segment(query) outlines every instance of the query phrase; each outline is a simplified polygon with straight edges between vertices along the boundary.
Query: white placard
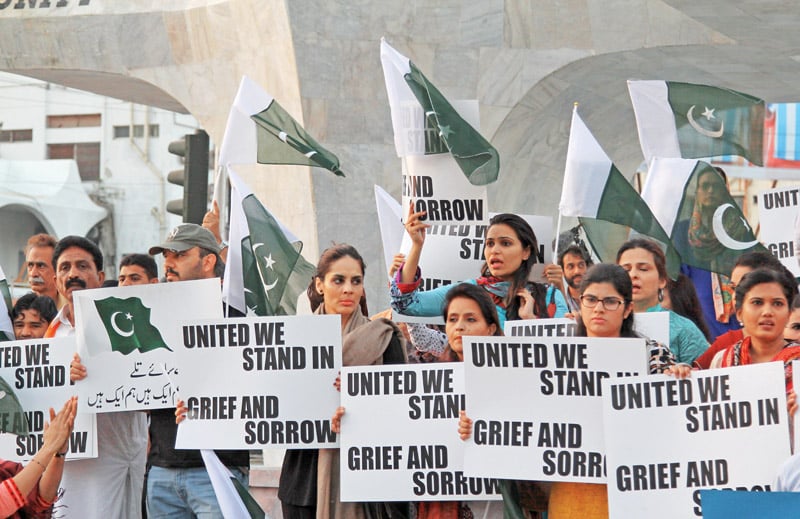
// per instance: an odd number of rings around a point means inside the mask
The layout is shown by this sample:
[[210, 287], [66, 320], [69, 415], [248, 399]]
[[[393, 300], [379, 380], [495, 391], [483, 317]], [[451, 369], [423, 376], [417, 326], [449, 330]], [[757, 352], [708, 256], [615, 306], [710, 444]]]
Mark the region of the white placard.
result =
[[800, 211], [800, 188], [794, 186], [783, 188], [761, 191], [758, 196], [759, 216], [761, 232], [761, 241], [773, 255], [777, 257], [785, 267], [789, 269], [795, 277], [800, 277], [800, 266], [796, 257], [794, 227], [790, 224], [797, 218]]
[[[485, 262], [483, 254], [487, 224], [476, 225], [433, 225], [427, 231], [419, 263], [422, 269], [422, 281], [419, 289], [425, 291], [479, 277], [481, 269]], [[531, 274], [531, 280], [543, 282], [543, 266], [552, 262], [552, 249], [545, 244], [552, 243], [552, 217], [532, 215], [519, 215], [529, 223], [537, 238], [538, 245], [537, 260]], [[392, 319], [403, 322], [418, 322], [426, 324], [445, 324], [441, 315], [426, 317], [409, 316], [394, 312]], [[412, 244], [409, 235], [404, 233], [400, 251], [407, 255]]]
[[176, 449], [328, 448], [337, 446], [336, 434], [331, 431], [330, 420], [339, 404], [339, 394], [333, 385], [341, 367], [341, 319], [339, 315], [316, 315], [248, 318], [207, 321], [194, 321], [182, 323], [184, 341], [175, 353], [180, 369], [175, 378], [180, 388], [180, 397], [188, 407], [187, 419], [178, 426]]
[[575, 320], [567, 318], [558, 318], [556, 319], [534, 319], [528, 320], [506, 321], [504, 327], [504, 335], [508, 337], [571, 337], [575, 336], [577, 328], [577, 324]]
[[693, 372], [691, 378], [680, 380], [659, 375], [612, 381], [604, 393], [603, 404], [607, 459], [610, 518], [646, 517], [652, 519], [701, 516], [700, 491], [704, 489], [770, 490], [781, 463], [790, 456], [783, 364], [772, 362], [748, 366]]
[[87, 370], [87, 377], [76, 385], [79, 397], [79, 411], [95, 413], [166, 408], [174, 407], [176, 391], [171, 378], [179, 369], [173, 352], [183, 343], [180, 322], [194, 319], [213, 319], [222, 317], [222, 304], [219, 278], [201, 280], [141, 285], [80, 291], [73, 294], [75, 310], [76, 336], [79, 355]]
[[463, 470], [463, 454], [466, 444], [458, 438], [459, 411], [465, 407], [463, 363], [433, 363], [402, 366], [345, 367], [342, 373], [342, 405], [347, 409], [342, 421], [341, 446], [341, 501], [454, 501], [500, 499], [497, 479], [467, 477]]
[[467, 413], [473, 422], [473, 433], [466, 450], [465, 469], [468, 474], [525, 480], [605, 483], [601, 390], [610, 377], [640, 375], [648, 372], [648, 353], [644, 339], [571, 337], [567, 338], [523, 337], [465, 337], [463, 341], [467, 391]]
[[644, 312], [634, 313], [634, 331], [646, 338], [654, 340], [668, 347], [670, 346], [670, 334], [669, 311], [661, 311], [657, 312]]
[[[70, 385], [69, 366], [76, 348], [74, 337], [57, 338], [4, 342], [0, 346], [0, 375], [14, 390], [26, 415], [29, 431], [28, 436], [0, 434], [0, 458], [26, 463], [35, 455], [41, 445], [45, 422], [50, 422], [49, 408], [53, 408], [57, 413], [69, 398], [77, 393], [76, 388]], [[94, 415], [78, 414], [70, 439], [68, 459], [97, 458], [96, 421]]]

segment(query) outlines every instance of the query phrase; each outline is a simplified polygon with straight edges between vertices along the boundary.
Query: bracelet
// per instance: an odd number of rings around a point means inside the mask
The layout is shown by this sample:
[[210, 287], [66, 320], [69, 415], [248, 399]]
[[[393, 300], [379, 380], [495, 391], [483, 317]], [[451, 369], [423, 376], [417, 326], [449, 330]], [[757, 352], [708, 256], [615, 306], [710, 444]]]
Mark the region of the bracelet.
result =
[[31, 461], [35, 462], [43, 468], [43, 470], [46, 470], [47, 466], [41, 463], [41, 462], [34, 458], [32, 458]]
[[68, 449], [67, 451], [62, 452], [58, 452], [53, 455], [57, 458], [65, 458], [68, 453]]

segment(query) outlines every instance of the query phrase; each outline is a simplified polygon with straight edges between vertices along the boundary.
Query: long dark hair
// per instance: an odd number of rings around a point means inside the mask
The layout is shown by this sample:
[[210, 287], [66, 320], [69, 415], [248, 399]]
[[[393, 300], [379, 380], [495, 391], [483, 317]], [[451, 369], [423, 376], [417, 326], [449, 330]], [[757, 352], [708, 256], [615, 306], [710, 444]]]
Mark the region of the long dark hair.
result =
[[[316, 311], [324, 301], [324, 296], [316, 291], [316, 279], [323, 281], [325, 276], [330, 269], [333, 263], [344, 257], [350, 257], [357, 261], [361, 268], [362, 277], [365, 273], [366, 266], [362, 257], [354, 247], [350, 245], [342, 243], [343, 244], [336, 244], [323, 251], [319, 259], [315, 275], [312, 279], [307, 289], [307, 294], [311, 307], [312, 311]], [[366, 296], [366, 292], [364, 292], [359, 303], [363, 315], [368, 315]]]
[[[632, 283], [628, 272], [620, 266], [615, 264], [602, 263], [593, 266], [588, 269], [582, 280], [580, 287], [581, 296], [589, 285], [600, 283], [607, 283], [611, 284], [624, 300], [623, 304], [626, 309], [632, 301]], [[632, 311], [624, 319], [621, 325], [619, 335], [621, 337], [639, 337], [634, 330], [634, 312]], [[582, 318], [577, 320], [576, 336], [587, 336], [587, 331]]]
[[494, 324], [496, 328], [494, 336], [503, 336], [503, 331], [499, 319], [496, 307], [494, 303], [486, 291], [478, 286], [471, 283], [461, 283], [452, 287], [446, 294], [443, 309], [443, 317], [446, 323], [450, 304], [455, 299], [460, 297], [470, 299], [476, 302], [487, 325]]
[[681, 273], [675, 281], [668, 279], [667, 286], [671, 310], [676, 313], [691, 320], [705, 336], [707, 341], [710, 341], [710, 335], [694, 285], [689, 277]]
[[[505, 302], [507, 320], [519, 320], [519, 298], [516, 294], [521, 288], [527, 288], [533, 296], [534, 302], [534, 313], [540, 317], [547, 316], [546, 289], [545, 285], [528, 281], [533, 265], [537, 263], [538, 243], [535, 233], [527, 222], [518, 215], [509, 213], [501, 213], [492, 217], [487, 228], [487, 233], [492, 226], [502, 224], [508, 225], [514, 232], [521, 243], [523, 250], [530, 247], [530, 254], [528, 258], [522, 261], [521, 265], [513, 275]], [[485, 277], [491, 276], [489, 266], [486, 262], [481, 269], [481, 275]]]

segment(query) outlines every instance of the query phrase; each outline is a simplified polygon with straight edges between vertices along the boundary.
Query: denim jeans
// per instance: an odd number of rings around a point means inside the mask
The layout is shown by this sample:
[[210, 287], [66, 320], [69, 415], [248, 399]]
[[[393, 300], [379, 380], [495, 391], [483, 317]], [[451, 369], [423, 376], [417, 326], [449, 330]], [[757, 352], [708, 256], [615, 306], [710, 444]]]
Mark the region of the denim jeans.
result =
[[[196, 517], [200, 519], [224, 519], [216, 498], [212, 485], [205, 467], [193, 468], [167, 468], [151, 466], [147, 480], [147, 513], [149, 519], [192, 519]], [[248, 474], [240, 468], [229, 467], [232, 473], [246, 489], [248, 485]]]

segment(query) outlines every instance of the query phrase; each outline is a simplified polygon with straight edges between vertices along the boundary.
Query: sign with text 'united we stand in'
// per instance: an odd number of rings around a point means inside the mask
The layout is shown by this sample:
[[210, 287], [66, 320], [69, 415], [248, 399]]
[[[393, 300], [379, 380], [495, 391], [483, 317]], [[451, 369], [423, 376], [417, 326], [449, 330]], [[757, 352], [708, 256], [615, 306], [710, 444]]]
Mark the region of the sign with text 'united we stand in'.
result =
[[187, 418], [178, 428], [176, 449], [206, 449], [317, 448], [336, 447], [337, 439], [331, 428], [330, 419], [339, 404], [339, 394], [333, 385], [341, 367], [341, 321], [339, 315], [313, 315], [231, 319], [211, 321], [189, 321], [181, 324], [183, 343], [175, 350], [180, 370], [175, 378], [180, 387], [180, 397], [188, 406]]
[[179, 371], [174, 352], [182, 343], [180, 322], [185, 320], [221, 318], [223, 311], [219, 278], [201, 280], [108, 288], [73, 292], [78, 353], [87, 370], [87, 377], [76, 385], [79, 398], [79, 412], [97, 413], [174, 407], [177, 389], [173, 383], [175, 374]]
[[[0, 458], [26, 463], [35, 455], [42, 443], [45, 423], [50, 421], [49, 409], [60, 410], [65, 402], [77, 392], [75, 386], [70, 385], [69, 368], [76, 347], [74, 337], [57, 338], [4, 342], [0, 348], [0, 376], [12, 388], [25, 413], [23, 417], [2, 415], [3, 420], [27, 420], [28, 435], [19, 436], [8, 433], [0, 435]], [[94, 415], [79, 413], [76, 417], [74, 428], [70, 436], [68, 459], [97, 458], [96, 420]], [[0, 430], [4, 431], [16, 429], [19, 424], [1, 423]], [[11, 396], [0, 390], [0, 400]]]
[[465, 406], [463, 363], [433, 363], [424, 365], [347, 367], [342, 370], [342, 404], [346, 410], [342, 423], [340, 456], [342, 501], [455, 501], [501, 499], [497, 479], [467, 476], [462, 468], [465, 443], [458, 438], [459, 411]]
[[577, 329], [577, 324], [575, 320], [567, 318], [559, 318], [555, 319], [537, 319], [510, 321], [506, 321], [504, 327], [504, 335], [508, 337], [574, 337]]
[[782, 463], [790, 454], [783, 365], [777, 361], [747, 366], [692, 372], [691, 377], [681, 380], [659, 376], [629, 378], [610, 381], [604, 392], [603, 404], [607, 459], [609, 507], [611, 518], [647, 517], [653, 519], [702, 516], [700, 493], [705, 489], [728, 489], [769, 492]]
[[629, 338], [543, 337], [465, 337], [463, 341], [467, 397], [467, 415], [473, 420], [473, 432], [466, 449], [465, 472], [471, 475], [526, 480], [602, 483], [606, 480], [601, 398], [611, 378], [648, 373], [648, 352], [644, 339]]
[[800, 277], [800, 268], [795, 247], [795, 227], [791, 224], [796, 221], [800, 212], [800, 188], [796, 186], [763, 191], [758, 196], [759, 215], [761, 230], [761, 240], [767, 249], [780, 260], [782, 264], [792, 272], [795, 277]]

